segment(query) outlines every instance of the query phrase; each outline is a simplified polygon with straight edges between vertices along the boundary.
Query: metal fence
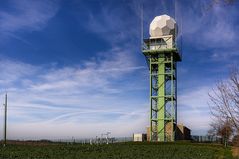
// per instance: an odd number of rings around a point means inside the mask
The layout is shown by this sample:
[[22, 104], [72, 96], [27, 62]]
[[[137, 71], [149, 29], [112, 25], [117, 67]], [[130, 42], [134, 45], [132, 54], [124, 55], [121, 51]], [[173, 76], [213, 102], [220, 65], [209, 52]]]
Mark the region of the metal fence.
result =
[[221, 143], [222, 139], [221, 137], [213, 136], [205, 135], [207, 136], [202, 136], [192, 135], [191, 137], [192, 141], [197, 142], [210, 142], [217, 143]]

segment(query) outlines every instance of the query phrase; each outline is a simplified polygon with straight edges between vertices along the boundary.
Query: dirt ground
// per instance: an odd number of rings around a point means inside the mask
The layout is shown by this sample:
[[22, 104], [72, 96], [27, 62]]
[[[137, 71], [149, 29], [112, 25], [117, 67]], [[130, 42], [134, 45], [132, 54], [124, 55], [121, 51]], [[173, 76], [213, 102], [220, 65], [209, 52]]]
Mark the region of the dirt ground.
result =
[[232, 151], [233, 157], [234, 157], [239, 159], [239, 147], [232, 147]]

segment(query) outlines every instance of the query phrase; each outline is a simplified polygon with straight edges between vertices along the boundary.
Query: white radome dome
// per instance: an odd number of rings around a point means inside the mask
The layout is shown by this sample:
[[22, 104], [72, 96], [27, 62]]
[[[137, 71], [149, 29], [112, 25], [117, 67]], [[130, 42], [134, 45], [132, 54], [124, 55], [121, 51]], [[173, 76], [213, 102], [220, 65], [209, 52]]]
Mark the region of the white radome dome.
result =
[[177, 27], [176, 22], [173, 18], [169, 16], [164, 14], [165, 15], [157, 16], [155, 17], [150, 24], [150, 27], [149, 32], [151, 37], [157, 37], [167, 35], [175, 35], [176, 27]]

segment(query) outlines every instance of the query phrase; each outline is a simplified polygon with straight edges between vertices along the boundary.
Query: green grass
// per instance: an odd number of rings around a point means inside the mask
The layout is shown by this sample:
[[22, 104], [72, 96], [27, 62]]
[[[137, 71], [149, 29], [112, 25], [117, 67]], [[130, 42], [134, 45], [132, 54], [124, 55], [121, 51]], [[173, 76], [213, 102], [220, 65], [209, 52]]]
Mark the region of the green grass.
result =
[[117, 143], [119, 144], [99, 145], [86, 145], [76, 144], [72, 145], [60, 144], [36, 145], [9, 145], [6, 147], [0, 149], [0, 158], [9, 159], [15, 158], [20, 159], [73, 159], [77, 158], [86, 159], [214, 159], [218, 158], [223, 159], [228, 159], [232, 158], [230, 149], [225, 149], [220, 145], [188, 143]]

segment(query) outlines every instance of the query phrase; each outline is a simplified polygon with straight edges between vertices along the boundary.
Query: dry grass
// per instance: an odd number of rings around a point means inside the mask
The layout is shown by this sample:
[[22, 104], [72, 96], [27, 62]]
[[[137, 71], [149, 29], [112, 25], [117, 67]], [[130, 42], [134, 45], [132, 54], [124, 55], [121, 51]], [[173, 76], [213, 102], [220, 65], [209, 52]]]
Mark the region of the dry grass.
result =
[[232, 154], [234, 158], [238, 158], [239, 159], [239, 147], [234, 146], [233, 148], [232, 146]]

